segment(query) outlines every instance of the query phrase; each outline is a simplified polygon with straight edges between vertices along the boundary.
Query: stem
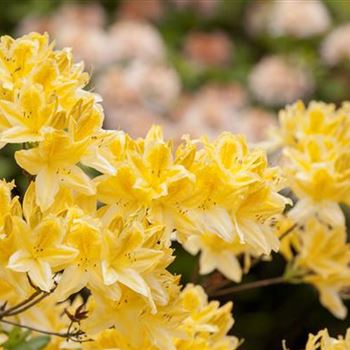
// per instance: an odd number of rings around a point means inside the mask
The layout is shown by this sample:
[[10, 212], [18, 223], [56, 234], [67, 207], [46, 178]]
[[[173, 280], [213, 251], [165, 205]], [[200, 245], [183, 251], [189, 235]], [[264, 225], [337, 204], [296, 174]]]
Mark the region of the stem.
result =
[[200, 273], [199, 275], [199, 270], [200, 266], [199, 265], [199, 261], [197, 257], [197, 261], [196, 259], [195, 264], [193, 270], [191, 274], [191, 278], [190, 279], [192, 283], [196, 284], [198, 281], [199, 277]]
[[[21, 324], [10, 320], [4, 319], [6, 317], [11, 317], [19, 314], [29, 309], [35, 305], [39, 303], [44, 299], [51, 295], [51, 293], [56, 289], [57, 285], [56, 283], [54, 287], [50, 292], [44, 292], [40, 290], [37, 290], [31, 295], [26, 299], [14, 306], [6, 310], [2, 309], [0, 313], [0, 323], [3, 323], [31, 331], [51, 336], [55, 336], [67, 339], [72, 341], [80, 343], [90, 341], [92, 340], [88, 338], [84, 339], [81, 337], [86, 336], [84, 332], [80, 329], [71, 332], [73, 322], [71, 322], [68, 328], [67, 332], [63, 333], [51, 331], [42, 330], [35, 327], [30, 326]], [[29, 280], [30, 284], [32, 282]]]
[[202, 285], [206, 291], [210, 294], [211, 292], [215, 292], [216, 288], [220, 289], [226, 286], [232, 282], [231, 280], [225, 279], [220, 283], [215, 286], [211, 286], [210, 283], [210, 279], [209, 279]]
[[7, 310], [4, 316], [13, 316], [21, 313], [27, 310], [33, 306], [37, 304], [50, 295], [50, 293], [45, 293], [35, 300], [31, 299], [28, 303], [28, 299], [26, 304], [23, 304], [23, 307], [21, 307], [20, 308], [19, 303], [17, 307], [15, 307], [15, 310]]
[[50, 331], [42, 330], [31, 326], [25, 325], [23, 325], [19, 323], [3, 319], [1, 319], [0, 322], [11, 325], [17, 327], [29, 330], [35, 332], [47, 335], [60, 337], [65, 338], [70, 338], [79, 336], [83, 334], [82, 330], [81, 332], [80, 330], [74, 333], [62, 333]]
[[277, 277], [260, 280], [232, 287], [222, 289], [214, 292], [209, 295], [212, 296], [220, 296], [239, 292], [252, 289], [259, 288], [283, 283], [287, 282], [285, 276], [279, 276]]
[[299, 224], [295, 223], [290, 227], [284, 232], [283, 232], [279, 238], [281, 240], [287, 236], [289, 234], [295, 229], [299, 226], [297, 225]]
[[0, 313], [0, 318], [6, 316], [10, 313], [11, 313], [20, 308], [28, 303], [29, 303], [33, 300], [42, 293], [40, 292], [42, 291], [36, 291], [30, 296], [26, 299], [14, 306]]

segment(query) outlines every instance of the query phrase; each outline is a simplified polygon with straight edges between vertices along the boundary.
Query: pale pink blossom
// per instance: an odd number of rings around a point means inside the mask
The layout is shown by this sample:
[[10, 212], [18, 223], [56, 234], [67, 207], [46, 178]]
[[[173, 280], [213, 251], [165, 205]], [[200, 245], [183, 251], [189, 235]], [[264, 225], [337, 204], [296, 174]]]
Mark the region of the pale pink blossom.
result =
[[262, 1], [258, 0], [253, 2], [247, 7], [245, 24], [248, 32], [252, 35], [257, 36], [263, 33], [269, 34], [273, 36], [290, 36], [298, 38], [307, 38], [324, 33], [331, 26], [331, 19], [326, 6], [319, 0], [278, 0]]
[[205, 87], [194, 96], [188, 99], [188, 104], [182, 107], [182, 111], [176, 113], [179, 120], [178, 125], [178, 133], [188, 133], [194, 137], [198, 137], [202, 134], [206, 134], [210, 137], [214, 137], [224, 130], [235, 132], [239, 129], [240, 111], [246, 103], [246, 94], [242, 87], [236, 84], [232, 84], [228, 86], [209, 86]]
[[256, 99], [268, 105], [278, 106], [293, 102], [301, 98], [307, 97], [312, 93], [314, 85], [313, 79], [309, 73], [302, 67], [298, 63], [281, 56], [268, 56], [265, 57], [253, 67], [249, 77], [249, 87]]
[[123, 61], [135, 59], [143, 61], [150, 61], [157, 62], [165, 60], [165, 47], [159, 32], [152, 25], [145, 22], [126, 20], [115, 22], [108, 30], [111, 59], [113, 61]]
[[186, 38], [184, 46], [184, 52], [188, 59], [194, 62], [203, 65], [227, 65], [230, 61], [232, 57], [233, 49], [233, 44], [229, 37], [225, 33], [217, 31], [217, 32], [208, 33], [202, 32], [194, 32], [189, 34]]
[[324, 62], [329, 65], [335, 65], [339, 63], [344, 60], [350, 60], [350, 23], [347, 23], [333, 30], [325, 39], [322, 44], [321, 49], [321, 56]]
[[273, 126], [277, 126], [277, 118], [275, 114], [260, 108], [252, 107], [245, 110], [241, 112], [241, 118], [239, 128], [239, 133], [244, 134], [249, 142], [254, 143], [262, 142], [267, 140], [269, 136], [269, 132]]
[[106, 19], [105, 13], [102, 7], [95, 2], [81, 4], [74, 2], [67, 2], [57, 10], [52, 18], [57, 31], [61, 29], [66, 25], [73, 25], [81, 27], [96, 28], [101, 28], [105, 25]]
[[67, 24], [55, 33], [55, 37], [58, 47], [64, 48], [65, 47], [69, 47], [73, 49], [74, 56], [76, 60], [83, 60], [88, 70], [93, 71], [97, 68], [106, 64], [109, 58], [108, 40], [104, 30], [97, 27], [87, 27], [71, 24]]
[[115, 66], [107, 70], [98, 78], [97, 85], [97, 90], [103, 97], [107, 109], [113, 109], [122, 105], [135, 104], [139, 104], [150, 110], [157, 114], [161, 114], [167, 111], [171, 107], [178, 97], [181, 89], [180, 80], [175, 70], [168, 66], [163, 64], [150, 64], [138, 61], [134, 61], [125, 67]]
[[107, 112], [105, 118], [105, 127], [108, 129], [122, 130], [128, 133], [133, 137], [144, 137], [152, 125], [156, 124], [160, 125], [164, 125], [164, 119], [143, 107], [138, 105], [133, 106], [127, 105], [129, 106], [121, 106], [118, 108]]
[[330, 16], [326, 7], [320, 0], [309, 0], [305, 1], [295, 0], [275, 0], [271, 9], [271, 12], [269, 16], [268, 29], [271, 34], [278, 36], [282, 35], [285, 36], [292, 36], [300, 38], [304, 38], [321, 34], [327, 30], [331, 23]]

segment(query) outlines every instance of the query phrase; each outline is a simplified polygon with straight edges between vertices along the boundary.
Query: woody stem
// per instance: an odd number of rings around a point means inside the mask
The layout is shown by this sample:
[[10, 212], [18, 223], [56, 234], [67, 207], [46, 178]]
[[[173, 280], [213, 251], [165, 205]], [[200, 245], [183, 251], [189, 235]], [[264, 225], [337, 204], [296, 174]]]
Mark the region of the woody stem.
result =
[[219, 296], [231, 294], [243, 291], [248, 290], [274, 285], [283, 283], [287, 282], [285, 276], [277, 276], [279, 277], [270, 278], [256, 281], [236, 286], [220, 289], [211, 293], [210, 292], [210, 296]]
[[[0, 319], [0, 322], [3, 323], [11, 325], [17, 327], [29, 330], [35, 332], [47, 335], [60, 337], [64, 338], [68, 338], [72, 340], [72, 338], [80, 336], [84, 334], [81, 330], [79, 330], [75, 332], [69, 333], [70, 332], [63, 333], [48, 331], [40, 329], [30, 326], [21, 324], [16, 322], [3, 319]], [[76, 340], [80, 342], [82, 340]]]

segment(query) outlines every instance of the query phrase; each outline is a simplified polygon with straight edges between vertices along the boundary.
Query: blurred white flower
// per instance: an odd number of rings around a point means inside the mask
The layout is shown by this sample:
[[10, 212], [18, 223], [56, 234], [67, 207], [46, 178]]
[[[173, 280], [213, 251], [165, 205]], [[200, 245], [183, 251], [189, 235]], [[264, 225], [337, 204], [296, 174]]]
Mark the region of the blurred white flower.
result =
[[139, 94], [142, 98], [143, 102], [151, 108], [152, 110], [161, 112], [171, 106], [171, 105], [179, 95], [181, 90], [181, 85], [180, 80], [175, 70], [168, 66], [157, 64], [152, 65], [139, 62], [134, 62], [126, 72], [128, 81]]
[[270, 112], [258, 107], [253, 107], [242, 111], [241, 115], [240, 128], [239, 132], [246, 136], [248, 142], [255, 143], [261, 142], [267, 140], [269, 136], [269, 131], [272, 127], [277, 125], [277, 116]]
[[109, 110], [106, 114], [104, 124], [104, 128], [111, 129], [122, 130], [128, 133], [133, 137], [144, 137], [147, 133], [151, 126], [155, 124], [160, 125], [166, 125], [166, 121], [164, 119], [143, 107], [139, 105], [128, 105], [126, 106], [121, 106], [112, 110]]
[[133, 87], [129, 85], [125, 76], [125, 69], [122, 67], [117, 65], [109, 68], [99, 75], [95, 83], [96, 91], [101, 95], [103, 99], [103, 103], [107, 113], [112, 112], [116, 108], [122, 105], [125, 105], [139, 103], [138, 92]]
[[65, 47], [71, 47], [74, 53], [74, 57], [78, 60], [84, 60], [86, 66], [88, 70], [93, 70], [94, 68], [98, 68], [106, 64], [108, 61], [109, 52], [108, 39], [104, 30], [97, 27], [86, 27], [67, 23], [54, 33], [55, 39], [58, 47], [64, 48]]
[[243, 88], [237, 84], [232, 84], [228, 86], [221, 86], [211, 85], [203, 88], [194, 96], [188, 99], [187, 105], [182, 106], [181, 111], [176, 111], [176, 117], [178, 121], [177, 131], [178, 135], [185, 134], [189, 134], [194, 137], [198, 137], [203, 134], [213, 137], [217, 136], [221, 132], [225, 130], [235, 132], [239, 131], [240, 110], [246, 103], [246, 94]]
[[68, 2], [63, 5], [55, 12], [54, 19], [57, 25], [57, 30], [61, 28], [67, 24], [73, 24], [79, 26], [101, 28], [105, 25], [106, 19], [105, 13], [103, 9], [99, 4], [95, 2], [85, 3], [79, 4], [75, 2]]
[[319, 0], [309, 0], [305, 1], [295, 0], [275, 0], [270, 13], [268, 24], [268, 28], [270, 33], [277, 36], [285, 35], [286, 36], [292, 36], [300, 38], [304, 38], [320, 34], [327, 30], [329, 27], [331, 22], [327, 7]]
[[140, 104], [154, 113], [159, 114], [165, 113], [177, 99], [181, 90], [181, 84], [178, 76], [175, 70], [168, 66], [163, 64], [152, 64], [139, 61], [134, 61], [124, 67], [115, 66], [107, 70], [98, 78], [97, 85], [97, 90], [102, 96], [105, 103], [106, 109], [111, 110], [123, 105], [134, 104]]
[[126, 20], [121, 21], [118, 21], [111, 26], [109, 30], [109, 43], [111, 51], [111, 55], [110, 59], [113, 61], [123, 61], [135, 59], [143, 61], [152, 61], [157, 62], [165, 60], [165, 47], [159, 32], [151, 25], [145, 22]]
[[64, 3], [51, 17], [34, 17], [30, 16], [21, 22], [17, 30], [21, 34], [36, 31], [43, 32], [48, 31], [60, 48], [69, 47], [73, 49], [76, 60], [84, 60], [86, 68], [90, 71], [107, 63], [109, 58], [109, 47], [108, 38], [103, 27], [105, 23], [105, 13], [102, 7], [95, 3], [80, 4], [74, 3]]
[[249, 77], [249, 86], [256, 99], [268, 105], [274, 106], [278, 106], [293, 102], [298, 99], [305, 97], [312, 93], [314, 85], [313, 79], [310, 74], [299, 65], [280, 56], [267, 56], [262, 59], [252, 70]]
[[43, 34], [43, 33], [47, 32], [51, 33], [53, 32], [52, 23], [52, 19], [48, 16], [36, 16], [30, 15], [28, 16], [23, 18], [19, 23], [16, 29], [16, 35], [21, 36], [31, 32], [38, 32]]
[[276, 0], [264, 1], [256, 0], [247, 7], [246, 16], [246, 30], [252, 35], [259, 35], [262, 33], [267, 33], [273, 36], [290, 36], [298, 38], [306, 38], [324, 33], [330, 27], [331, 19], [327, 7], [319, 0]]
[[347, 23], [333, 30], [325, 39], [322, 44], [321, 49], [321, 56], [324, 62], [329, 65], [335, 65], [346, 59], [350, 59], [350, 23]]

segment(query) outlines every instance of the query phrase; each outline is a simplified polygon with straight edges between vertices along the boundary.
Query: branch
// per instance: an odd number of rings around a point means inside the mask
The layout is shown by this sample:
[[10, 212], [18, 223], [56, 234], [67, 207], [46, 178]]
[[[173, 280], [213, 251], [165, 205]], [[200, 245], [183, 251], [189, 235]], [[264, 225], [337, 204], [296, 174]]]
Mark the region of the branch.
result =
[[3, 317], [7, 317], [17, 315], [29, 309], [35, 305], [39, 303], [44, 299], [53, 293], [57, 286], [56, 282], [53, 287], [49, 292], [45, 292], [37, 288], [32, 282], [28, 275], [28, 279], [30, 284], [35, 290], [35, 292], [26, 299], [16, 305], [6, 310], [5, 308], [6, 306], [6, 302], [2, 307], [2, 309], [0, 309], [0, 321]]
[[[40, 302], [51, 294], [51, 292], [50, 292], [42, 295], [38, 298], [34, 300], [27, 300], [27, 303], [23, 304], [24, 303], [23, 302], [19, 304], [15, 307], [6, 311], [4, 316], [3, 314], [2, 317], [14, 316], [19, 314], [29, 309]], [[22, 304], [24, 305], [21, 306], [19, 305]]]
[[[0, 313], [0, 319], [3, 317], [9, 315], [7, 314], [13, 312], [16, 310], [21, 307], [27, 305], [25, 304], [29, 303], [42, 293], [40, 290], [38, 290], [35, 292], [30, 296], [26, 299], [14, 306], [6, 310], [4, 310], [1, 312]], [[4, 308], [6, 304], [2, 307]]]
[[222, 289], [215, 291], [212, 293], [210, 293], [210, 296], [220, 296], [224, 295], [231, 294], [247, 290], [258, 288], [284, 283], [286, 282], [286, 280], [285, 276], [279, 276], [277, 277], [260, 280], [240, 285]]
[[289, 234], [300, 225], [297, 223], [295, 223], [284, 232], [280, 235], [279, 239], [281, 240], [287, 236]]
[[86, 334], [81, 330], [78, 330], [74, 332], [68, 332], [64, 333], [49, 331], [44, 330], [40, 329], [30, 326], [21, 324], [16, 322], [3, 319], [1, 319], [0, 322], [3, 323], [11, 325], [17, 327], [29, 330], [35, 332], [51, 336], [55, 336], [72, 340], [72, 341], [81, 342], [91, 341], [87, 339], [80, 339], [81, 335], [82, 336]]

